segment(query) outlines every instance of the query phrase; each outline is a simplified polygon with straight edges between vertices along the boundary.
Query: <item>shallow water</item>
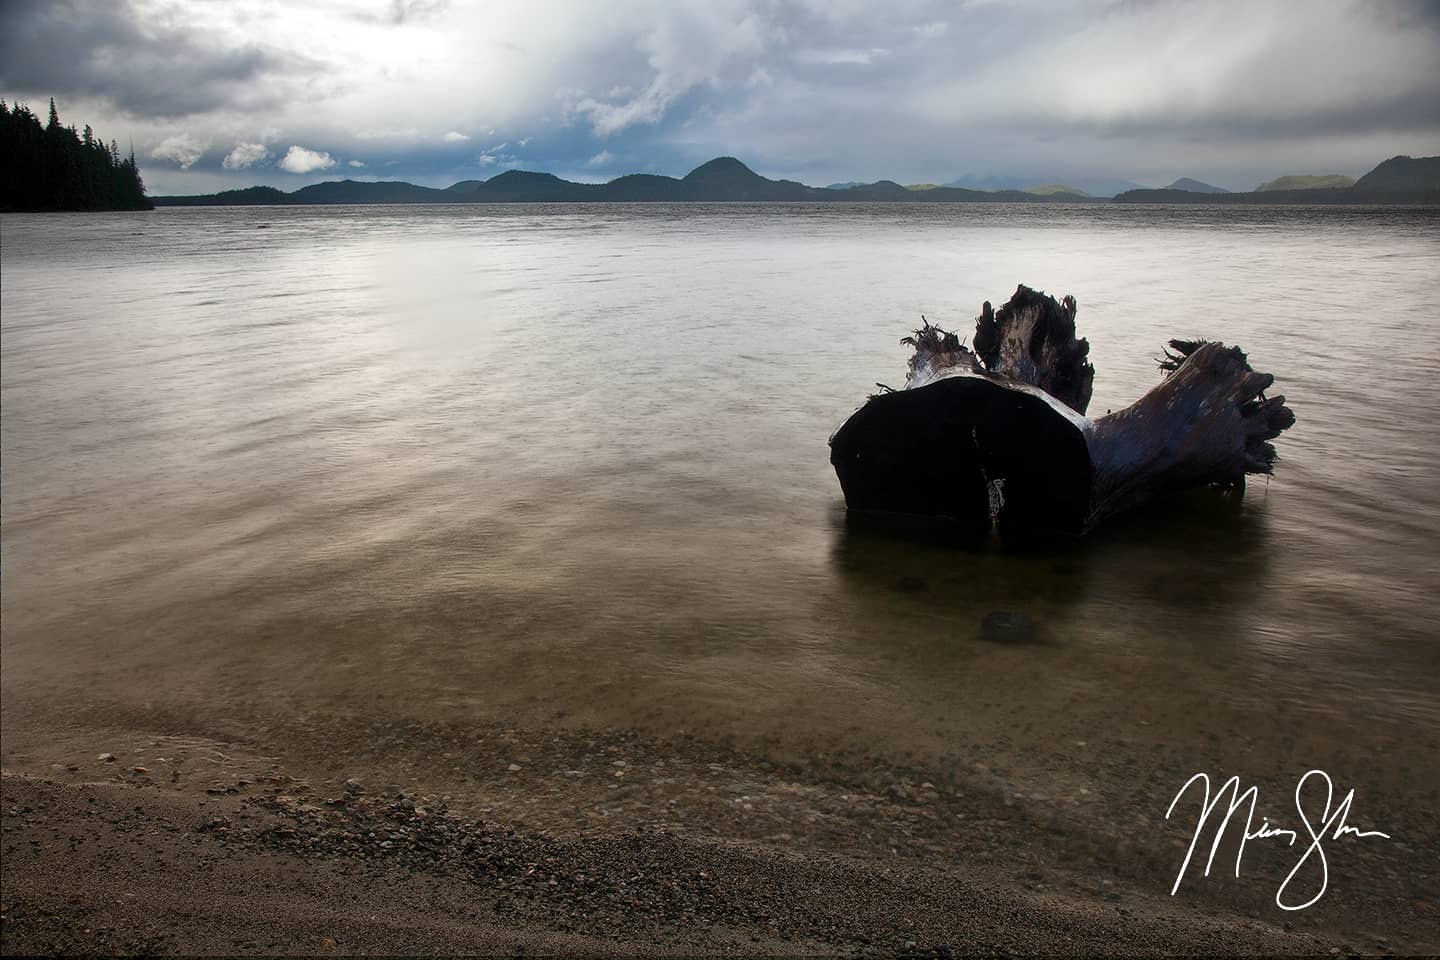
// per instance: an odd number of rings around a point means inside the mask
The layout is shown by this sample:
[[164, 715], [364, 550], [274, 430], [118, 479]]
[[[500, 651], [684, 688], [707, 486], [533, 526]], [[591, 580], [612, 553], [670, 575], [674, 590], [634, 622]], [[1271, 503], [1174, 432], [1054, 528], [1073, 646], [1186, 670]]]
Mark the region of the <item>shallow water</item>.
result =
[[[951, 205], [899, 206], [386, 207], [162, 209], [151, 213], [3, 217], [3, 680], [8, 712], [39, 704], [166, 706], [178, 724], [332, 712], [453, 722], [496, 717], [664, 732], [687, 729], [799, 755], [859, 749], [942, 764], [997, 757], [1018, 783], [1135, 782], [1139, 802], [1161, 806], [1190, 772], [1207, 767], [1257, 775], [1337, 767], [1361, 787], [1434, 797], [1440, 744], [1440, 549], [1440, 421], [1440, 211], [1416, 209]], [[1252, 483], [1242, 504], [1198, 494], [1117, 523], [1079, 547], [1042, 556], [959, 550], [847, 518], [825, 440], [878, 382], [900, 383], [907, 353], [896, 340], [925, 317], [966, 334], [982, 300], [1004, 301], [1018, 282], [1077, 297], [1097, 372], [1092, 413], [1126, 405], [1159, 379], [1153, 359], [1168, 337], [1202, 335], [1241, 344], [1297, 412], [1273, 480]], [[1040, 624], [1040, 643], [1008, 647], [979, 640], [979, 621], [992, 610], [1024, 612]]]

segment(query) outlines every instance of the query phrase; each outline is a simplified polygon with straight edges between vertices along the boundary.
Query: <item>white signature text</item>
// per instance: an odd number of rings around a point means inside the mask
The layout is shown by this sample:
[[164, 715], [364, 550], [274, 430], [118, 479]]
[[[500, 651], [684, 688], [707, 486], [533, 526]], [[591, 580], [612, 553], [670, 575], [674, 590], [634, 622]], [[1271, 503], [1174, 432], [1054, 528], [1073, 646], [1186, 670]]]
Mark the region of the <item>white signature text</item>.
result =
[[[1334, 787], [1329, 774], [1313, 768], [1300, 778], [1295, 788], [1295, 808], [1307, 837], [1305, 850], [1276, 891], [1275, 902], [1280, 908], [1289, 911], [1303, 910], [1317, 902], [1328, 889], [1329, 867], [1324, 843], [1346, 837], [1390, 839], [1388, 834], [1377, 830], [1361, 830], [1348, 824], [1355, 792], [1352, 787], [1336, 805]], [[1242, 791], [1238, 775], [1229, 777], [1212, 797], [1210, 777], [1204, 773], [1197, 773], [1188, 780], [1175, 796], [1166, 813], [1167, 821], [1175, 813], [1177, 805], [1197, 784], [1201, 789], [1200, 808], [1193, 835], [1171, 891], [1172, 896], [1177, 892], [1212, 816], [1228, 796], [1228, 804], [1213, 837], [1203, 875], [1208, 876], [1232, 816], [1240, 809], [1245, 808], [1245, 823], [1235, 860], [1235, 877], [1239, 876], [1247, 841], [1281, 838], [1292, 848], [1302, 838], [1299, 831], [1271, 825], [1267, 818], [1262, 818], [1258, 827], [1254, 825], [1259, 789], [1253, 785]], [[1309, 875], [1318, 877], [1318, 883], [1309, 898], [1299, 902], [1304, 893], [1294, 893], [1291, 889], [1302, 869], [1314, 860]], [[1316, 821], [1308, 817], [1303, 799], [1308, 785], [1313, 783], [1318, 790], [1322, 784], [1324, 801]]]

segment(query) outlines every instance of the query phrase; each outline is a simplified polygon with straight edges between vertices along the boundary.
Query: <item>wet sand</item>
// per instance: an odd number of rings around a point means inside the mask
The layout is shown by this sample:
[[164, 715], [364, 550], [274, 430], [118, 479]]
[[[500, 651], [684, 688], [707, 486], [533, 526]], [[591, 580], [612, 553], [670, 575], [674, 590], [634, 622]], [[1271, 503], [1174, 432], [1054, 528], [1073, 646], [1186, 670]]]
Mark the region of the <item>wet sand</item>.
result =
[[[302, 953], [863, 954], [933, 956], [978, 953], [1428, 953], [1440, 946], [1434, 907], [1412, 893], [1436, 888], [1432, 850], [1399, 857], [1403, 868], [1428, 863], [1429, 874], [1386, 877], [1383, 856], [1333, 857], [1331, 890], [1322, 908], [1286, 915], [1265, 903], [1276, 877], [1261, 855], [1249, 855], [1243, 882], [1206, 881], [1167, 897], [1178, 835], [1130, 843], [1087, 822], [1076, 798], [1031, 799], [995, 792], [977, 775], [967, 783], [932, 782], [924, 769], [887, 767], [875, 758], [816, 758], [808, 764], [777, 764], [695, 737], [663, 742], [626, 733], [502, 727], [469, 730], [465, 762], [491, 771], [462, 797], [421, 793], [263, 754], [264, 744], [97, 728], [50, 729], [44, 750], [26, 718], [7, 714], [3, 816], [3, 946], [6, 953]], [[444, 754], [454, 730], [410, 729], [411, 745]]]

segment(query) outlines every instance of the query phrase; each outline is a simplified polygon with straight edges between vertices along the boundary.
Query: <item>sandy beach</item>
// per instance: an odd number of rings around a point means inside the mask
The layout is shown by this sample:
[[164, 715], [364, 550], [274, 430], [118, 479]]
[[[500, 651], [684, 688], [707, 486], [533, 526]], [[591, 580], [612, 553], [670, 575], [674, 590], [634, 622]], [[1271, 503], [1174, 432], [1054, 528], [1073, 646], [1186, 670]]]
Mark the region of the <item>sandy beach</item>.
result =
[[[885, 769], [874, 761], [776, 765], [695, 737], [665, 743], [623, 734], [505, 728], [471, 731], [463, 763], [492, 771], [465, 798], [413, 792], [402, 786], [293, 765], [263, 753], [264, 745], [78, 727], [32, 751], [25, 719], [7, 714], [3, 812], [3, 948], [8, 953], [326, 954], [482, 953], [529, 954], [831, 954], [897, 956], [1126, 953], [1372, 954], [1432, 952], [1440, 942], [1433, 904], [1405, 901], [1405, 890], [1435, 889], [1433, 850], [1402, 859], [1429, 875], [1391, 878], [1372, 861], [1337, 863], [1324, 908], [1286, 915], [1264, 903], [1263, 887], [1276, 879], [1262, 856], [1242, 884], [1218, 878], [1166, 896], [1175, 837], [1139, 845], [1087, 823], [1074, 802], [999, 795], [981, 781], [933, 783], [924, 769]], [[442, 753], [444, 729], [410, 732]]]

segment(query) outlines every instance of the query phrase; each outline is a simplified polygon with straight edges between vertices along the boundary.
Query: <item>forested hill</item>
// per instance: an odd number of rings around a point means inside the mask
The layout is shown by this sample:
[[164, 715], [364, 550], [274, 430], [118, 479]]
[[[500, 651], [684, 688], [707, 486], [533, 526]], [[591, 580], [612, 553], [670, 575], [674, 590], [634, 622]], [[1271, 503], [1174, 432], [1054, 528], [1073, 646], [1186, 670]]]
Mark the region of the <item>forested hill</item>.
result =
[[0, 101], [0, 211], [149, 210], [155, 205], [148, 199], [133, 152], [122, 158], [113, 140], [108, 146], [96, 136], [88, 124], [79, 134], [73, 126], [62, 127], [52, 98], [46, 125], [25, 106], [17, 103], [12, 108]]
[[417, 203], [636, 202], [755, 202], [759, 201], [848, 202], [1092, 202], [1090, 197], [1066, 191], [1044, 195], [1014, 190], [992, 192], [949, 187], [915, 190], [887, 180], [840, 189], [811, 187], [795, 181], [767, 179], [732, 157], [720, 157], [701, 165], [682, 178], [644, 174], [627, 175], [605, 183], [577, 183], [544, 173], [509, 170], [487, 180], [465, 180], [440, 190], [397, 181], [333, 181], [304, 187], [288, 194], [259, 187], [210, 195], [155, 198], [159, 205], [219, 205], [257, 203], [314, 204]]

